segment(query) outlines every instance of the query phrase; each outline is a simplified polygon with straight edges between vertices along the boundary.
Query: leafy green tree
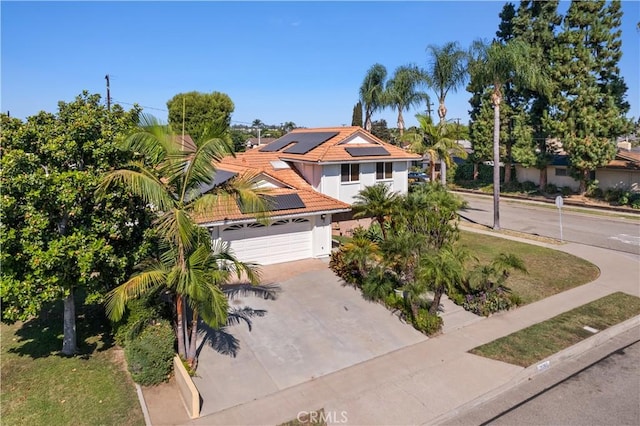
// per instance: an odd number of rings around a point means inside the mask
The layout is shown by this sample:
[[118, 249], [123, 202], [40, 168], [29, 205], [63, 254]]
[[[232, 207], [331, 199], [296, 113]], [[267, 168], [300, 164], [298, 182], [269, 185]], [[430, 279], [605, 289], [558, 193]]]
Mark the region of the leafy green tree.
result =
[[39, 313], [44, 304], [62, 299], [64, 307], [62, 354], [71, 355], [77, 352], [75, 308], [75, 293], [81, 289], [87, 296], [87, 300], [96, 300], [124, 278], [136, 260], [136, 252], [149, 225], [150, 219], [140, 199], [118, 187], [101, 199], [96, 199], [93, 194], [100, 182], [103, 173], [127, 161], [127, 154], [118, 149], [118, 144], [135, 125], [140, 110], [135, 107], [127, 113], [118, 105], [113, 105], [110, 112], [100, 101], [100, 95], [84, 92], [71, 102], [59, 102], [57, 114], [41, 112], [23, 122], [2, 115], [2, 185], [3, 199], [0, 234], [2, 272], [0, 296], [2, 301], [2, 319], [6, 321], [25, 320]]
[[494, 171], [493, 175], [494, 213], [493, 229], [500, 229], [499, 212], [500, 178], [500, 109], [503, 98], [503, 89], [507, 83], [519, 84], [523, 87], [544, 87], [544, 76], [540, 74], [540, 70], [528, 60], [530, 49], [528, 45], [518, 40], [511, 40], [504, 45], [496, 42], [489, 44], [479, 41], [473, 44], [474, 58], [471, 64], [471, 71], [473, 78], [481, 84], [489, 84], [492, 90], [491, 97], [494, 114], [493, 141], [493, 153]]
[[[216, 173], [215, 164], [225, 156], [234, 154], [232, 148], [222, 134], [207, 140], [195, 140], [195, 147], [183, 146], [169, 126], [162, 125], [154, 117], [142, 115], [139, 130], [128, 137], [123, 146], [125, 151], [138, 154], [139, 158], [129, 163], [126, 168], [110, 172], [101, 183], [100, 192], [105, 194], [115, 185], [122, 185], [153, 207], [157, 217], [155, 225], [159, 235], [168, 246], [162, 259], [162, 266], [156, 262], [152, 273], [135, 275], [111, 294], [108, 304], [108, 313], [111, 318], [118, 319], [122, 314], [126, 300], [137, 296], [154, 287], [164, 285], [173, 291], [176, 317], [176, 333], [179, 355], [194, 362], [193, 353], [187, 351], [189, 344], [188, 318], [184, 303], [192, 303], [191, 307], [200, 306], [194, 314], [207, 312], [215, 315], [202, 315], [205, 322], [211, 320], [212, 327], [219, 325], [225, 312], [224, 303], [217, 288], [211, 286], [211, 274], [216, 274], [215, 261], [203, 254], [211, 252], [202, 235], [202, 228], [195, 223], [196, 216], [206, 211], [238, 201], [250, 211], [264, 212], [266, 208], [261, 190], [255, 189], [250, 175], [237, 177], [221, 186], [211, 187]], [[206, 303], [206, 309], [199, 305], [200, 301]], [[212, 188], [205, 192], [203, 188]]]
[[355, 104], [353, 108], [352, 119], [351, 125], [353, 126], [357, 126], [362, 127], [363, 123], [362, 112], [362, 101], [357, 101], [359, 102]]
[[572, 1], [564, 20], [564, 29], [558, 36], [558, 48], [553, 51], [553, 80], [558, 82], [559, 90], [555, 99], [556, 111], [555, 128], [569, 157], [573, 175], [580, 180], [580, 192], [585, 193], [591, 171], [608, 163], [615, 155], [615, 138], [626, 130], [627, 121], [624, 117], [629, 108], [626, 98], [627, 87], [620, 73], [618, 63], [622, 55], [620, 25], [622, 12], [619, 0], [606, 3], [602, 0], [590, 2]]
[[[461, 48], [457, 42], [448, 42], [442, 46], [430, 45], [427, 47], [428, 57], [428, 66], [424, 74], [426, 84], [434, 90], [438, 100], [438, 115], [441, 122], [445, 122], [447, 110], [445, 103], [446, 97], [450, 91], [454, 92], [463, 85], [467, 78], [468, 74], [467, 68], [468, 60], [468, 53]], [[441, 183], [446, 187], [446, 163], [441, 160]]]
[[388, 128], [386, 120], [380, 119], [381, 120], [376, 120], [371, 123], [371, 127], [370, 131], [373, 135], [382, 140], [390, 143], [394, 143], [394, 141], [390, 129]]
[[167, 102], [168, 114], [168, 119], [169, 123], [176, 132], [181, 134], [184, 126], [184, 133], [190, 135], [194, 140], [205, 138], [211, 133], [215, 134], [220, 128], [225, 130], [230, 126], [231, 115], [234, 110], [234, 104], [228, 95], [220, 92], [204, 93], [194, 91], [185, 93], [179, 93]]
[[291, 131], [297, 127], [295, 123], [291, 121], [290, 121], [283, 123], [283, 129], [284, 133], [287, 133]]
[[411, 107], [415, 107], [425, 100], [428, 102], [429, 98], [427, 94], [418, 90], [423, 77], [418, 67], [410, 65], [405, 65], [397, 68], [390, 80], [387, 81], [384, 96], [385, 104], [390, 106], [396, 110], [398, 115], [397, 124], [400, 138], [403, 135], [405, 126], [403, 115], [403, 111], [408, 111]]
[[372, 117], [373, 113], [384, 107], [384, 101], [385, 81], [387, 77], [387, 70], [383, 65], [376, 63], [368, 70], [361, 86], [359, 90], [360, 100], [363, 104], [365, 113], [364, 120], [365, 129], [368, 131], [372, 131]]

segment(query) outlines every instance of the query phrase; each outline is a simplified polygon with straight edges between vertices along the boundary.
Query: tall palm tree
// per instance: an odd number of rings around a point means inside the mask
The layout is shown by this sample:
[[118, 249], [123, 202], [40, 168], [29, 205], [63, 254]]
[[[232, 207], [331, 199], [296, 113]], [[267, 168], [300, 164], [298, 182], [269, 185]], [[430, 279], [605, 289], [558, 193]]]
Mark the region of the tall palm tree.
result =
[[503, 97], [503, 89], [507, 83], [515, 83], [525, 87], [543, 90], [548, 86], [545, 82], [545, 78], [541, 73], [539, 67], [530, 61], [530, 47], [524, 42], [517, 40], [512, 40], [504, 44], [495, 42], [490, 44], [480, 41], [473, 42], [472, 51], [473, 58], [470, 69], [474, 77], [478, 81], [490, 86], [492, 90], [491, 99], [494, 111], [493, 154], [493, 175], [494, 217], [493, 229], [500, 229], [499, 207], [500, 187], [500, 151], [499, 147], [500, 131], [500, 107]]
[[371, 115], [384, 106], [384, 100], [385, 82], [387, 75], [387, 70], [382, 64], [376, 63], [368, 70], [359, 91], [360, 99], [364, 105], [365, 113], [365, 128], [367, 131], [371, 131], [372, 124]]
[[379, 182], [374, 185], [365, 187], [354, 198], [355, 200], [352, 206], [355, 212], [353, 218], [372, 217], [380, 226], [384, 239], [387, 239], [386, 223], [388, 218], [394, 210], [398, 198], [398, 194], [390, 190], [389, 186], [382, 182]]
[[[450, 91], [454, 92], [465, 83], [468, 74], [467, 67], [469, 57], [467, 52], [461, 48], [458, 42], [447, 42], [443, 46], [431, 45], [427, 46], [428, 62], [428, 66], [424, 73], [424, 77], [427, 85], [433, 89], [438, 99], [438, 115], [441, 123], [445, 121], [447, 110], [445, 103], [446, 97]], [[446, 186], [446, 163], [441, 160], [441, 183]]]
[[[214, 165], [226, 155], [233, 155], [233, 147], [226, 139], [222, 128], [211, 129], [208, 139], [195, 141], [194, 145], [186, 144], [169, 128], [150, 115], [142, 115], [139, 130], [129, 136], [122, 147], [134, 153], [138, 159], [128, 164], [128, 168], [107, 173], [97, 192], [104, 193], [113, 185], [122, 185], [134, 194], [141, 197], [157, 214], [155, 226], [160, 236], [168, 246], [162, 263], [165, 267], [175, 261], [176, 269], [171, 269], [173, 275], [166, 278], [175, 288], [176, 331], [179, 355], [187, 357], [187, 339], [185, 302], [192, 283], [197, 291], [200, 287], [190, 281], [194, 276], [189, 274], [191, 263], [197, 260], [211, 266], [200, 247], [203, 243], [201, 228], [194, 221], [195, 215], [219, 206], [225, 206], [238, 201], [251, 210], [264, 212], [266, 208], [261, 190], [256, 190], [252, 182], [253, 176], [238, 177], [224, 186], [214, 188], [203, 195], [202, 190], [212, 185], [216, 170]], [[158, 285], [163, 279], [157, 269], [154, 273], [139, 276], [129, 287]], [[205, 292], [206, 297], [213, 297], [213, 293]], [[199, 300], [196, 294], [193, 300]], [[156, 262], [156, 269], [161, 266]]]
[[397, 68], [394, 73], [391, 79], [387, 82], [386, 86], [384, 99], [386, 104], [396, 109], [398, 114], [397, 124], [400, 136], [402, 137], [405, 127], [403, 115], [403, 111], [408, 111], [411, 107], [415, 107], [425, 100], [429, 103], [429, 98], [427, 94], [418, 89], [424, 79], [419, 68], [413, 65], [405, 65]]

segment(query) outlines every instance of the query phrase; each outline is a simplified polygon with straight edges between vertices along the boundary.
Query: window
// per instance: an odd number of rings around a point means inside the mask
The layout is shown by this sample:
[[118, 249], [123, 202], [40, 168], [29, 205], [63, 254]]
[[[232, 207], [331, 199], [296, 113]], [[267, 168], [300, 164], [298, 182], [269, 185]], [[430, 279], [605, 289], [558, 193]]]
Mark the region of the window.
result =
[[376, 180], [391, 179], [392, 177], [393, 167], [393, 163], [389, 162], [380, 162], [376, 163]]
[[565, 168], [557, 168], [556, 166], [555, 171], [555, 176], [567, 176], [567, 169]]
[[359, 181], [359, 164], [341, 164], [341, 182], [352, 182]]

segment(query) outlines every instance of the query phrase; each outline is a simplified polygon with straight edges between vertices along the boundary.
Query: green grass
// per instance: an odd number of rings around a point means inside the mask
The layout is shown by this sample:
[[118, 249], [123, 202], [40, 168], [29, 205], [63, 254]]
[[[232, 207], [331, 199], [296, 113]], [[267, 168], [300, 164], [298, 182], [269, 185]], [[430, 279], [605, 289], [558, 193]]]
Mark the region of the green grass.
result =
[[507, 286], [520, 296], [525, 304], [531, 303], [595, 280], [599, 275], [600, 271], [596, 266], [585, 260], [572, 255], [547, 248], [483, 234], [461, 231], [460, 244], [466, 246], [474, 256], [478, 258], [480, 263], [488, 263], [501, 252], [515, 254], [524, 260], [529, 273], [513, 272], [506, 282]]
[[640, 298], [623, 293], [617, 292], [584, 305], [537, 324], [473, 349], [469, 352], [477, 355], [525, 367], [532, 365], [551, 355], [579, 342], [593, 334], [582, 327], [589, 326], [598, 330], [603, 330], [614, 325], [640, 314]]
[[1, 413], [2, 423], [8, 425], [56, 425], [60, 424], [87, 425], [101, 424], [110, 425], [143, 425], [144, 421], [133, 383], [124, 369], [121, 353], [113, 347], [107, 323], [99, 307], [87, 307], [87, 310], [78, 309], [79, 318], [77, 324], [80, 355], [73, 357], [58, 356], [62, 340], [62, 321], [60, 305], [56, 305], [43, 313], [40, 318], [12, 325], [0, 324], [1, 344], [0, 358], [2, 390], [1, 397]]

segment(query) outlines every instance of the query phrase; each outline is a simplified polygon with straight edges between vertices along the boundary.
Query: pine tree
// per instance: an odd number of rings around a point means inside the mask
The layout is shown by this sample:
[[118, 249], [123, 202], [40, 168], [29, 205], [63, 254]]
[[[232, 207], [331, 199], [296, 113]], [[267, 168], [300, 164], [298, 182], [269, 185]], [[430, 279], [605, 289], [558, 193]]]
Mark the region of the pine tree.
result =
[[[551, 97], [556, 88], [551, 79], [543, 90], [535, 90], [524, 88], [514, 88], [519, 97], [517, 110], [522, 113], [526, 111], [527, 121], [533, 132], [530, 145], [527, 150], [522, 146], [518, 160], [525, 166], [533, 166], [540, 170], [539, 188], [544, 189], [547, 183], [547, 166], [555, 153], [553, 146], [549, 142], [555, 128], [553, 121], [550, 116], [552, 106]], [[557, 11], [559, 0], [544, 1], [522, 0], [512, 21], [513, 36], [528, 43], [532, 52], [531, 62], [539, 64], [542, 74], [549, 75], [554, 64], [549, 60], [552, 49], [557, 48], [556, 37], [557, 28], [563, 18]]]
[[557, 114], [553, 124], [569, 157], [572, 175], [580, 180], [580, 192], [584, 193], [592, 171], [607, 164], [615, 155], [615, 138], [624, 132], [626, 123], [625, 115], [630, 106], [625, 99], [627, 88], [618, 68], [621, 53], [620, 26], [622, 13], [619, 0], [606, 4], [604, 0], [587, 2], [573, 0], [564, 19], [564, 29], [558, 36], [558, 46], [552, 50], [554, 80], [558, 82], [560, 90], [555, 99]]

